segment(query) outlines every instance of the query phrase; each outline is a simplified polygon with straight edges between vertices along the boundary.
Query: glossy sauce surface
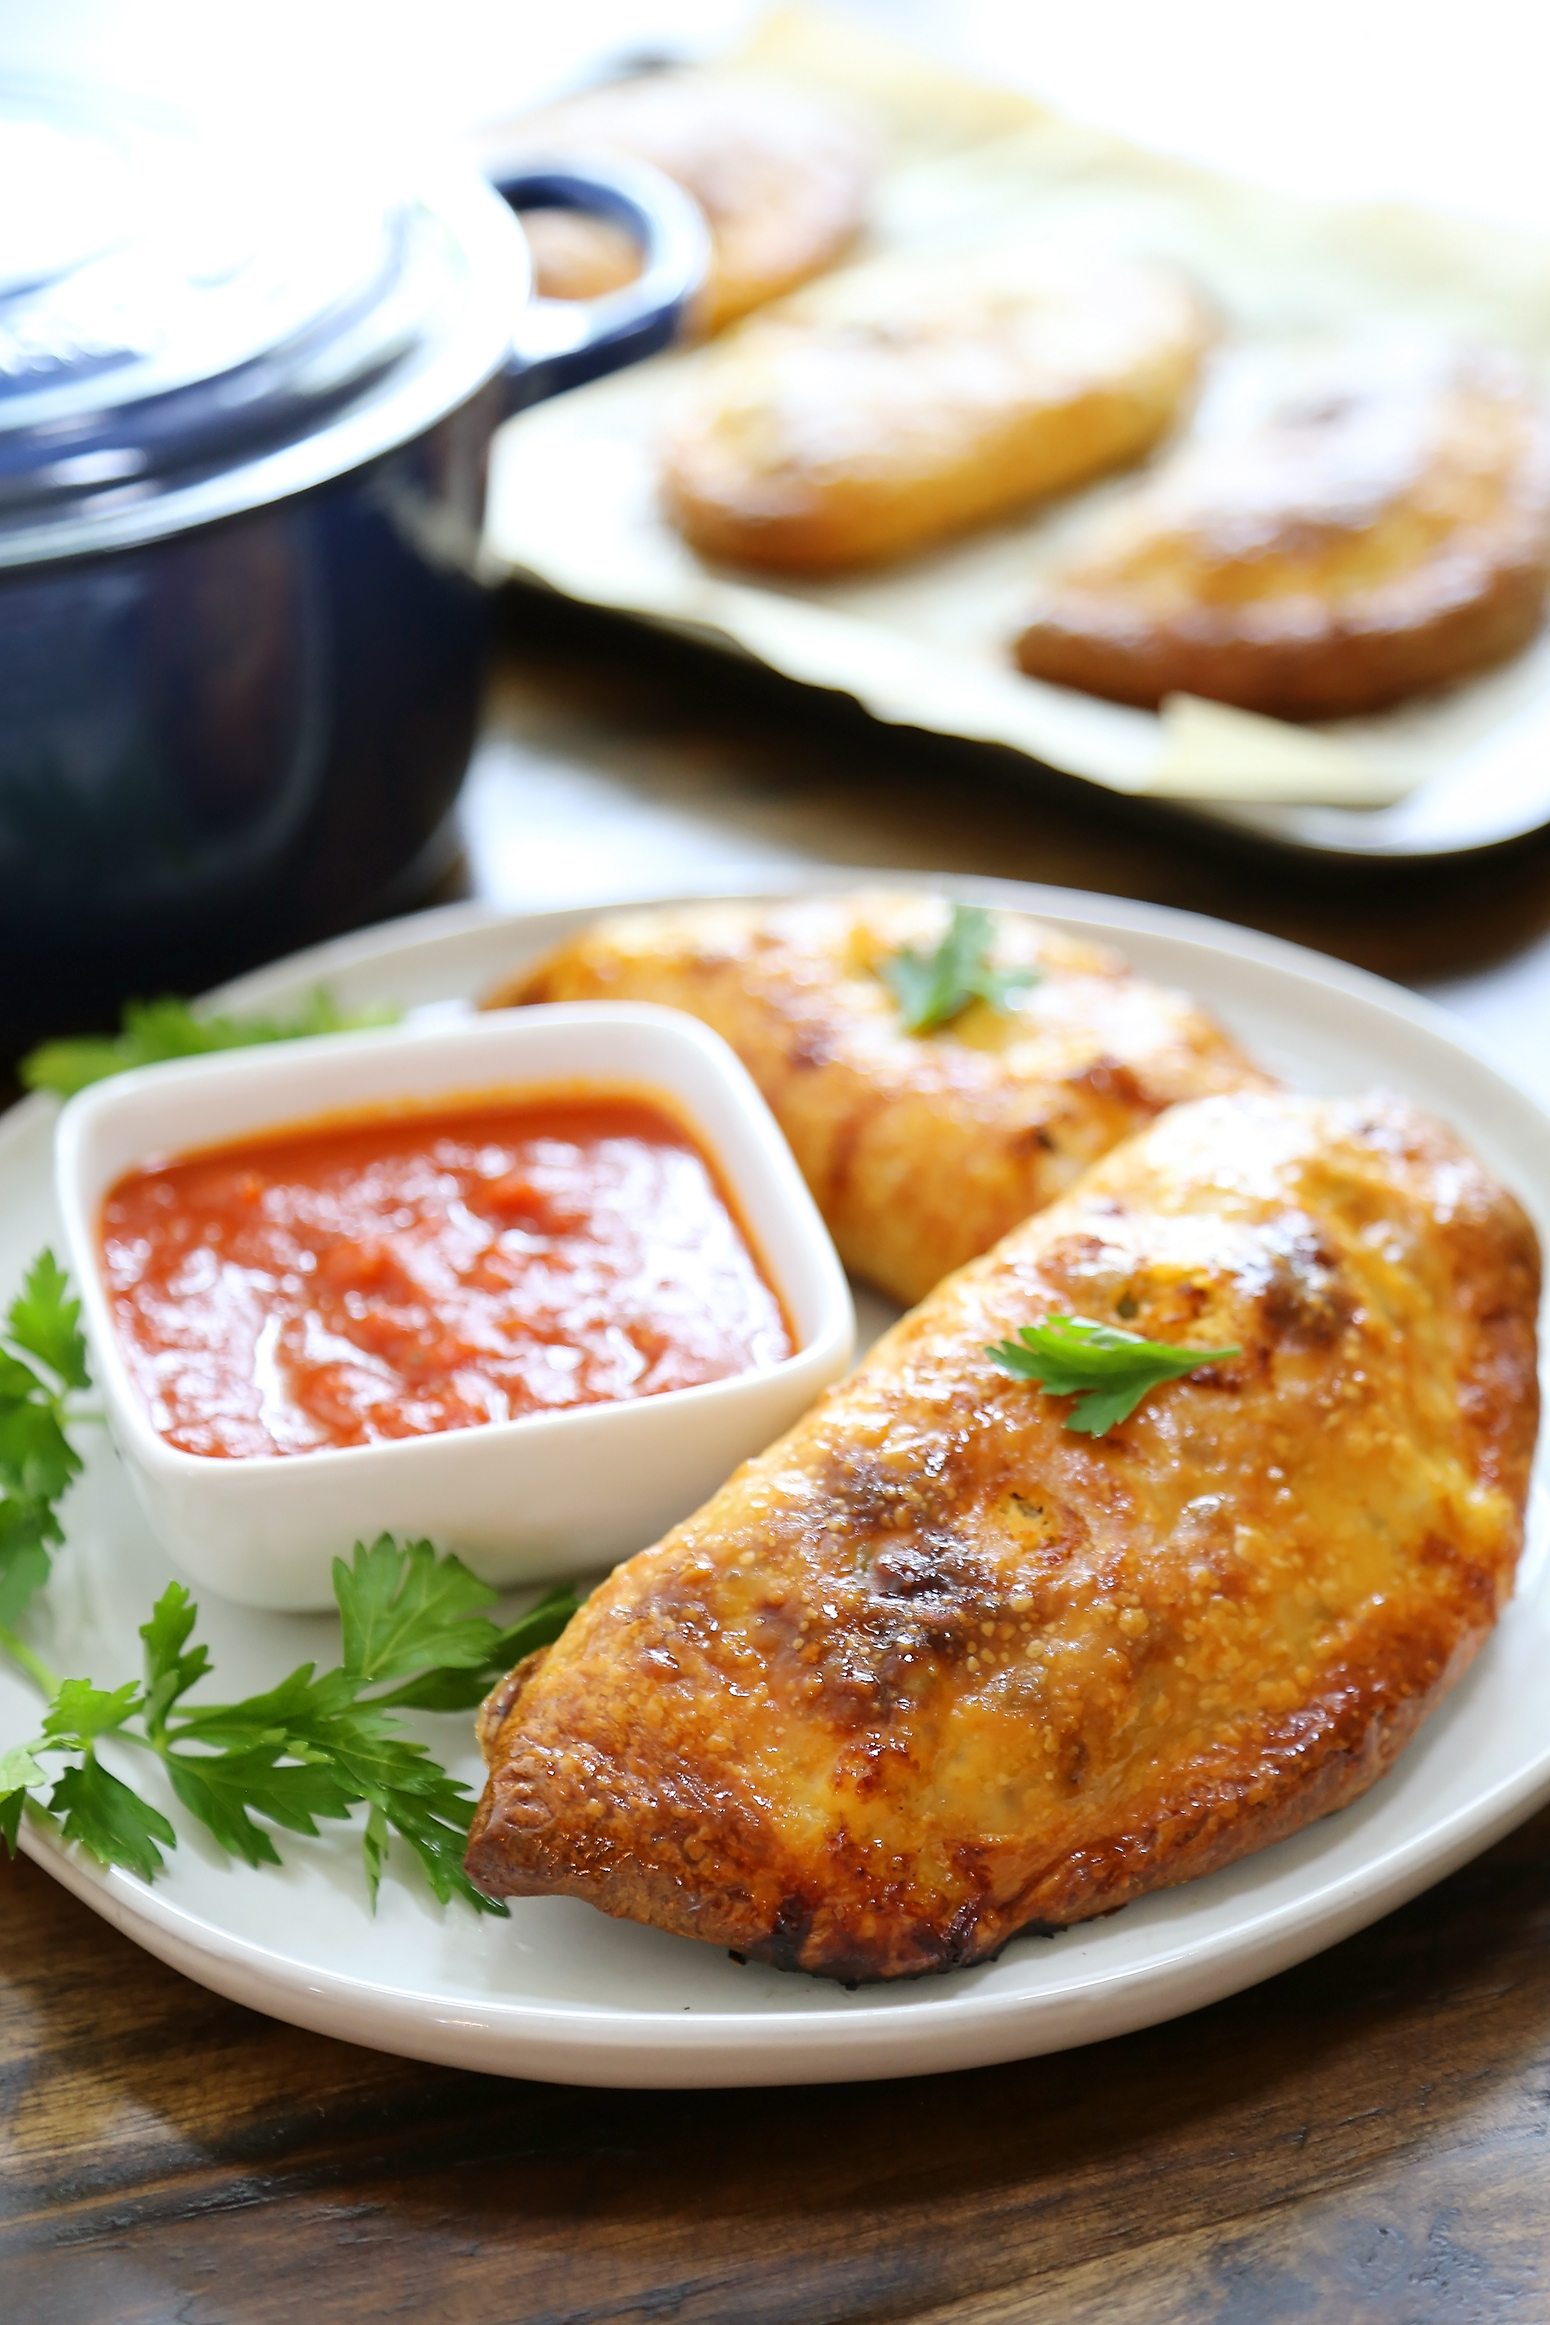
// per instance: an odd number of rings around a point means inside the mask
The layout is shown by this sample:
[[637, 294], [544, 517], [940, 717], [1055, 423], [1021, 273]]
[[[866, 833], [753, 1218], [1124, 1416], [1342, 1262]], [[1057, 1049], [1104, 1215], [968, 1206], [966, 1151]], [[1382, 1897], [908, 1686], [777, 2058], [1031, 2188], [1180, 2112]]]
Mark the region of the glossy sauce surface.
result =
[[127, 1175], [108, 1195], [101, 1222], [104, 1271], [121, 1345], [158, 1431], [180, 1449], [210, 1456], [276, 1455], [414, 1436], [580, 1405], [652, 1395], [774, 1364], [793, 1351], [788, 1326], [704, 1155], [671, 1117], [638, 1100], [601, 1096], [514, 1102], [316, 1127], [180, 1158]]

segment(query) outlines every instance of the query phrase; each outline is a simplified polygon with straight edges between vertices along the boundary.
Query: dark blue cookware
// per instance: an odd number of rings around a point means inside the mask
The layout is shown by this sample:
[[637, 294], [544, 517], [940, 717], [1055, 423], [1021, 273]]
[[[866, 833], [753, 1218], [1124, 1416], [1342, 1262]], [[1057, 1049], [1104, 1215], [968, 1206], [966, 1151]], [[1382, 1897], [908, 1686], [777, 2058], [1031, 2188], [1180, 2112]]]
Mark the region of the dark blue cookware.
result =
[[[125, 994], [197, 988], [220, 974], [414, 897], [449, 854], [449, 815], [474, 736], [491, 603], [478, 566], [487, 451], [493, 428], [514, 409], [652, 352], [671, 339], [704, 271], [704, 229], [686, 197], [655, 173], [614, 163], [534, 164], [496, 191], [460, 164], [424, 168], [405, 186], [260, 172], [182, 132], [73, 95], [0, 90], [0, 182], [29, 192], [0, 216], [0, 1032], [27, 1032], [97, 1013]], [[514, 204], [577, 206], [620, 220], [644, 247], [638, 282], [583, 306], [534, 299]]]

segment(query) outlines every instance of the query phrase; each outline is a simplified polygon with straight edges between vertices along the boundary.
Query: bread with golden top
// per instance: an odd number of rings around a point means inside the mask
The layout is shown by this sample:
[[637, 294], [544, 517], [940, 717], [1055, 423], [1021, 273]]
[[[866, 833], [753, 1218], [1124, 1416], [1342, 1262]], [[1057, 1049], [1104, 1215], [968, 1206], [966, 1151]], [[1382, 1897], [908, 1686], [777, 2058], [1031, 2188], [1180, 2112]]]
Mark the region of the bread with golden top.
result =
[[814, 575], [864, 567], [926, 547], [1138, 459], [1171, 427], [1190, 395], [1212, 324], [1198, 292], [1174, 270], [1150, 262], [1057, 257], [1025, 238], [983, 248], [885, 257], [838, 272], [754, 318], [703, 358], [667, 426], [661, 460], [666, 512], [693, 547], [708, 557], [767, 570]]
[[1123, 702], [1153, 707], [1177, 691], [1288, 719], [1336, 718], [1372, 712], [1492, 666], [1520, 650], [1541, 626], [1550, 574], [1550, 421], [1538, 390], [1517, 360], [1411, 332], [1391, 332], [1302, 358], [1246, 357], [1203, 404], [1196, 435], [1119, 505], [1103, 513], [1034, 597], [1014, 653], [1027, 674]]
[[[771, 77], [708, 69], [654, 72], [594, 89], [528, 117], [491, 144], [505, 162], [530, 152], [618, 155], [646, 161], [680, 184], [701, 208], [711, 237], [711, 267], [695, 310], [696, 327], [707, 334], [806, 280], [839, 258], [861, 228], [875, 168], [866, 130], [847, 114]], [[593, 295], [621, 280], [615, 236], [580, 219], [562, 229], [543, 223], [535, 232], [539, 288], [547, 296]]]
[[[1356, 1798], [1384, 1772], [1475, 1657], [1512, 1590], [1537, 1424], [1538, 1246], [1520, 1206], [1441, 1126], [1405, 1103], [1244, 1095], [1178, 1107], [904, 1317], [855, 1374], [666, 1539], [613, 1572], [560, 1639], [495, 1689], [481, 1719], [489, 1774], [466, 1862], [491, 1895], [566, 1896], [773, 1964], [848, 1980], [896, 1978], [985, 1960], [1021, 1931], [1060, 1929], [1231, 1863]], [[999, 1368], [990, 1348], [1055, 1311], [1230, 1355], [1149, 1391], [1131, 1415], [1098, 1438], [1067, 1427], [1073, 1404]]]

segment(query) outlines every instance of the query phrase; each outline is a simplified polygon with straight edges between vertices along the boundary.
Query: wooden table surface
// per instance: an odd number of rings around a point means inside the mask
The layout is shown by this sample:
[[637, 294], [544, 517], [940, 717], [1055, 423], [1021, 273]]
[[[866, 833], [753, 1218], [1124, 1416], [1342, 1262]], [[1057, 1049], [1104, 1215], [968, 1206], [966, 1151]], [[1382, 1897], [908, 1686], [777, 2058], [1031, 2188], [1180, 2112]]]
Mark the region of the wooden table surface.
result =
[[[117, 1936], [24, 1860], [0, 1872], [0, 2317], [21, 2325], [215, 2325], [411, 2318], [433, 2325], [820, 2325], [863, 2318], [933, 2325], [1548, 2325], [1550, 2292], [1550, 1813], [1406, 1909], [1301, 1968], [1192, 2018], [1078, 2053], [934, 2080], [767, 2092], [614, 2094], [509, 2082], [383, 2058], [266, 2021], [192, 1986]], [[601, 619], [513, 596], [488, 733], [467, 795], [471, 885], [510, 904], [568, 901], [812, 858], [993, 872], [1149, 897], [1274, 929], [1444, 994], [1550, 1095], [1550, 847], [1407, 881], [1342, 878], [1224, 853], [1198, 835], [1018, 782], [997, 758], [871, 727], [857, 712]]]

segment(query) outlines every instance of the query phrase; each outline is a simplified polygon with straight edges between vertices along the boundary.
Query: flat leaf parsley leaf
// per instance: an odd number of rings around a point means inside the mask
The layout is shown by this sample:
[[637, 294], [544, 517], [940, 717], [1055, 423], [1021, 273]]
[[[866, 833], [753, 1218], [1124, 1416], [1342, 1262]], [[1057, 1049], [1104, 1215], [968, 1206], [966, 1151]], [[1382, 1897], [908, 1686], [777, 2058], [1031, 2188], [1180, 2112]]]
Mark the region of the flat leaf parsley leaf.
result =
[[82, 1467], [65, 1430], [70, 1419], [69, 1393], [90, 1387], [77, 1301], [68, 1295], [68, 1278], [47, 1249], [38, 1256], [0, 1324], [0, 1624], [11, 1624], [50, 1573], [52, 1548], [64, 1538], [55, 1506]]
[[23, 1290], [11, 1304], [4, 1329], [10, 1341], [48, 1366], [68, 1389], [88, 1389], [91, 1384], [86, 1362], [86, 1343], [80, 1327], [80, 1301], [69, 1296], [68, 1277], [47, 1248], [37, 1256], [25, 1280]]
[[81, 1763], [66, 1770], [55, 1785], [49, 1801], [50, 1812], [63, 1817], [64, 1838], [78, 1842], [104, 1865], [121, 1866], [149, 1882], [165, 1865], [162, 1848], [174, 1846], [177, 1837], [168, 1819], [90, 1756]]
[[15, 1856], [21, 1816], [28, 1792], [47, 1783], [47, 1773], [28, 1746], [16, 1745], [0, 1754], [0, 1837], [4, 1838], [9, 1854]]
[[101, 1735], [119, 1730], [141, 1709], [141, 1691], [134, 1681], [112, 1691], [98, 1689], [88, 1680], [66, 1679], [58, 1688], [42, 1726], [43, 1737], [66, 1748], [84, 1748]]
[[484, 1663], [476, 1667], [444, 1667], [421, 1674], [375, 1700], [385, 1705], [448, 1712], [474, 1708], [488, 1692], [493, 1683], [528, 1655], [559, 1638], [579, 1603], [567, 1586], [552, 1589], [508, 1630], [494, 1632]]
[[1007, 1372], [1039, 1384], [1050, 1395], [1077, 1395], [1079, 1400], [1064, 1421], [1067, 1428], [1099, 1437], [1130, 1416], [1150, 1389], [1210, 1364], [1239, 1355], [1239, 1347], [1196, 1349], [1162, 1343], [1086, 1318], [1052, 1314], [1037, 1324], [1020, 1328], [1016, 1338], [987, 1347], [986, 1353]]
[[[400, 1733], [394, 1709], [463, 1710], [476, 1703], [519, 1657], [558, 1636], [580, 1603], [568, 1588], [553, 1590], [513, 1627], [501, 1630], [481, 1612], [497, 1595], [454, 1557], [384, 1536], [333, 1569], [344, 1632], [344, 1660], [329, 1672], [304, 1663], [271, 1689], [234, 1703], [189, 1704], [188, 1693], [211, 1670], [206, 1648], [189, 1643], [198, 1612], [182, 1584], [170, 1583], [141, 1632], [146, 1676], [109, 1692], [84, 1679], [56, 1679], [16, 1637], [0, 1626], [0, 1646], [32, 1674], [50, 1698], [38, 1737], [0, 1757], [0, 1833], [14, 1853], [22, 1812], [63, 1820], [64, 1834], [107, 1863], [153, 1879], [177, 1835], [165, 1816], [99, 1763], [95, 1746], [104, 1735], [158, 1757], [179, 1803], [229, 1852], [254, 1867], [282, 1862], [268, 1826], [315, 1836], [319, 1819], [342, 1819], [364, 1804], [363, 1857], [373, 1903], [395, 1835], [411, 1850], [439, 1901], [458, 1896], [481, 1912], [506, 1911], [475, 1888], [462, 1867], [474, 1795], [439, 1764], [425, 1745]], [[49, 1781], [42, 1759], [54, 1753], [77, 1759], [54, 1783], [45, 1809], [31, 1795]]]
[[334, 1588], [342, 1619], [342, 1667], [363, 1684], [396, 1678], [434, 1664], [462, 1669], [487, 1663], [496, 1628], [485, 1619], [469, 1620], [492, 1601], [495, 1594], [456, 1559], [437, 1559], [428, 1543], [415, 1543], [402, 1550], [386, 1535], [370, 1548], [357, 1545], [353, 1567], [334, 1561]]
[[933, 953], [921, 953], [907, 947], [883, 963], [879, 972], [898, 1002], [906, 1032], [926, 1033], [947, 1025], [977, 998], [1000, 1012], [1008, 1008], [1016, 995], [1038, 983], [1041, 972], [1034, 966], [999, 972], [988, 964], [995, 937], [993, 915], [982, 906], [954, 903], [947, 931]]
[[17, 1072], [25, 1086], [67, 1097], [97, 1081], [142, 1065], [331, 1033], [372, 1028], [396, 1022], [401, 1012], [385, 1004], [358, 1011], [343, 1011], [321, 987], [290, 1017], [204, 1015], [177, 997], [125, 1005], [118, 1035], [58, 1039], [41, 1045], [22, 1060]]

